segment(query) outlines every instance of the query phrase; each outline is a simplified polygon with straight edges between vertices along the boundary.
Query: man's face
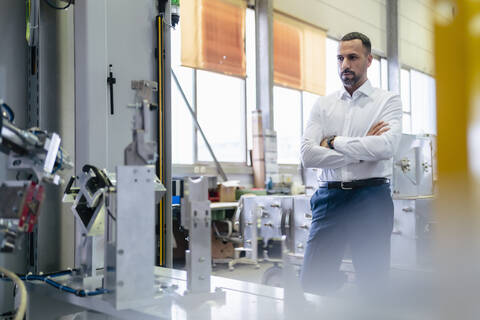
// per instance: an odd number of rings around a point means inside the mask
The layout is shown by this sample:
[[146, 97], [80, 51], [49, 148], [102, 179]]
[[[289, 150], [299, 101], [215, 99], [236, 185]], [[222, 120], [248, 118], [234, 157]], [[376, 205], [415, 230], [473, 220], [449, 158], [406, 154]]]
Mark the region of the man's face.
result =
[[355, 40], [344, 41], [340, 41], [338, 49], [337, 57], [338, 69], [339, 75], [345, 87], [350, 88], [354, 88], [365, 80], [367, 79], [367, 70], [371, 63], [372, 59], [372, 55], [368, 53], [366, 48], [363, 45], [360, 39], [353, 39]]

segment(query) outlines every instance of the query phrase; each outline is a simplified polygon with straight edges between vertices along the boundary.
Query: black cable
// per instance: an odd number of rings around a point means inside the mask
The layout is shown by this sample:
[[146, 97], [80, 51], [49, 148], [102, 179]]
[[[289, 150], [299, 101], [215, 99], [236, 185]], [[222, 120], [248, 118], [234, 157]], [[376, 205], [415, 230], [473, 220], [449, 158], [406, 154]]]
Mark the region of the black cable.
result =
[[58, 7], [54, 5], [48, 0], [44, 0], [45, 3], [52, 8], [58, 10], [64, 10], [70, 7], [73, 1], [74, 0], [69, 0], [69, 2], [63, 7]]

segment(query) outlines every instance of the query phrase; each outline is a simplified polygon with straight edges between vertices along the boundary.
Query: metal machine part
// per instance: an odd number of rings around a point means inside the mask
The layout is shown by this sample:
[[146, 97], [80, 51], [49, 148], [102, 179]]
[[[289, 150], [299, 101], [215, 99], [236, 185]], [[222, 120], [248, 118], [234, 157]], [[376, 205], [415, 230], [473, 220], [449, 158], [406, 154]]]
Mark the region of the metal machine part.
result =
[[152, 114], [158, 110], [158, 106], [152, 103], [154, 100], [153, 94], [158, 91], [158, 84], [153, 81], [140, 80], [142, 81], [132, 81], [132, 89], [136, 90], [137, 94], [137, 98], [142, 102], [127, 106], [136, 110], [133, 121], [133, 140], [125, 150], [125, 165], [142, 165], [153, 164], [158, 160], [157, 145], [154, 139], [154, 132], [152, 124]]
[[34, 174], [37, 181], [44, 181], [59, 185], [62, 181], [61, 177], [55, 173], [60, 170], [72, 168], [73, 164], [68, 154], [60, 147], [61, 139], [55, 132], [50, 134], [37, 128], [32, 128], [28, 130], [24, 130], [20, 129], [6, 119], [2, 117], [0, 129], [1, 131], [0, 146], [0, 151], [10, 156], [8, 162], [9, 169], [20, 171], [29, 171]]
[[294, 220], [290, 232], [291, 238], [289, 242], [290, 247], [289, 248], [292, 253], [299, 256], [303, 256], [306, 248], [306, 244], [308, 237], [312, 220], [312, 214], [310, 204], [310, 197], [306, 196], [295, 196], [293, 199], [293, 218]]
[[436, 223], [433, 214], [433, 199], [429, 198], [424, 199], [402, 200], [394, 200], [394, 223], [391, 241], [391, 267], [409, 270], [429, 270], [433, 266], [432, 245]]
[[56, 172], [73, 166], [68, 155], [60, 146], [61, 138], [55, 133], [51, 133], [35, 128], [24, 130], [17, 127], [11, 122], [14, 118], [13, 111], [2, 102], [0, 116], [0, 151], [8, 155], [8, 168], [17, 171], [25, 171], [32, 174], [24, 181], [20, 181], [17, 174], [17, 180], [11, 181], [0, 181], [0, 219], [13, 219], [16, 223], [6, 229], [4, 238], [0, 246], [0, 251], [10, 252], [14, 251], [17, 235], [21, 232], [33, 232], [34, 227], [38, 220], [39, 210], [44, 197], [44, 183], [60, 184], [64, 181]]
[[[85, 165], [82, 169], [82, 173], [77, 177], [72, 177], [69, 182], [65, 190], [63, 202], [73, 202], [71, 209], [75, 216], [81, 224], [88, 236], [100, 235], [104, 233], [104, 221], [105, 207], [103, 199], [105, 190], [114, 186], [108, 175], [108, 173], [90, 165]], [[71, 188], [76, 181], [77, 188]]]
[[[157, 157], [151, 122], [151, 112], [156, 109], [149, 102], [157, 88], [157, 83], [148, 81], [132, 81], [132, 88], [137, 90], [137, 97], [143, 99], [141, 105], [134, 105], [135, 109], [133, 120], [133, 141], [125, 148], [125, 166], [117, 166], [115, 175], [90, 165], [84, 165], [81, 175], [71, 178], [64, 195], [64, 202], [73, 202], [72, 211], [84, 230], [81, 242], [77, 244], [80, 259], [81, 271], [78, 276], [84, 288], [93, 289], [103, 286], [111, 293], [105, 298], [117, 309], [125, 309], [143, 301], [150, 301], [153, 297], [153, 277], [155, 238], [155, 221], [156, 205], [167, 190], [155, 174], [155, 166], [146, 164], [155, 162]], [[96, 271], [97, 259], [104, 267], [104, 273], [99, 275]], [[105, 251], [103, 261], [98, 256], [101, 250]], [[97, 249], [97, 243], [103, 247]]]
[[85, 165], [82, 169], [82, 173], [76, 177], [71, 177], [64, 193], [63, 203], [72, 203], [71, 209], [76, 219], [83, 230], [81, 244], [77, 244], [80, 271], [76, 274], [75, 281], [87, 289], [93, 290], [102, 286], [103, 275], [97, 273], [97, 263], [104, 265], [103, 250], [99, 250], [96, 245], [98, 241], [104, 234], [105, 215], [106, 211], [104, 198], [105, 192], [113, 187], [113, 183], [107, 172], [100, 170], [92, 165]]
[[225, 293], [220, 289], [211, 290], [211, 274], [212, 270], [211, 257], [211, 217], [210, 202], [208, 199], [208, 181], [206, 177], [201, 177], [197, 179], [188, 178], [185, 184], [184, 198], [182, 200], [182, 226], [189, 231], [189, 248], [186, 252], [187, 289], [181, 301], [185, 302], [189, 300], [193, 300], [200, 301], [225, 298]]
[[434, 159], [433, 150], [434, 138], [430, 136], [422, 136], [403, 134], [398, 150], [394, 157], [393, 178], [393, 191], [394, 197], [398, 199], [415, 197], [430, 196], [434, 194], [434, 186], [433, 182], [434, 176]]
[[116, 192], [108, 192], [105, 199], [107, 204], [106, 208], [111, 213], [106, 220], [105, 229], [105, 288], [112, 292], [105, 297], [116, 309], [127, 309], [143, 301], [150, 301], [154, 296], [154, 281], [153, 270], [155, 263], [154, 259], [155, 239], [155, 189], [154, 185], [155, 171], [154, 166], [117, 166], [117, 181]]
[[[282, 238], [282, 236], [286, 236], [286, 242], [287, 246], [292, 253], [302, 256], [306, 246], [306, 242], [311, 222], [310, 197], [306, 196], [262, 196], [260, 197], [244, 197], [240, 200], [242, 204], [239, 219], [240, 230], [243, 236], [245, 250], [249, 259], [258, 260], [264, 253], [256, 250], [264, 250], [269, 248], [269, 244], [273, 241], [279, 242]], [[262, 239], [263, 245], [260, 249], [257, 242]], [[268, 256], [273, 256], [271, 252]]]

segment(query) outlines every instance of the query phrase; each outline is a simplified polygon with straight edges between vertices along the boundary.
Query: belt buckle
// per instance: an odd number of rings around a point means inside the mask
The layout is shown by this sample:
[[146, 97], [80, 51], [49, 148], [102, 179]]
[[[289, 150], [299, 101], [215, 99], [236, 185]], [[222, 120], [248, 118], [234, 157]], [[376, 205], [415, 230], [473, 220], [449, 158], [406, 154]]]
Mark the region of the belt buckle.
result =
[[342, 180], [340, 185], [342, 190], [351, 190], [354, 188], [350, 188], [344, 187], [344, 185], [345, 181], [344, 183]]

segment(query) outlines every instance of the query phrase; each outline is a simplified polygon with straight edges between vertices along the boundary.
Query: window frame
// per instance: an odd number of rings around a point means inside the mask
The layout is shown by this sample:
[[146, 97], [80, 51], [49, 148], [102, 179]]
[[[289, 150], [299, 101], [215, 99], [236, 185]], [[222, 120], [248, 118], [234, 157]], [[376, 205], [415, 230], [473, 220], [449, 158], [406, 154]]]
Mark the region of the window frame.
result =
[[[410, 107], [408, 112], [403, 110], [403, 104], [402, 107], [402, 118], [404, 114], [405, 115], [408, 115], [410, 118], [410, 132], [406, 133], [404, 132], [403, 125], [402, 126], [402, 134], [413, 134], [412, 131], [412, 126], [413, 122], [412, 115], [412, 108], [413, 110], [412, 102], [411, 87], [412, 89], [411, 76], [411, 70], [414, 68], [401, 64], [399, 67], [400, 71], [400, 75], [402, 70], [402, 69], [408, 71], [409, 77], [408, 85], [409, 85], [409, 91], [408, 101]], [[401, 84], [401, 80], [400, 78], [400, 82]], [[403, 118], [402, 121], [403, 123]]]

